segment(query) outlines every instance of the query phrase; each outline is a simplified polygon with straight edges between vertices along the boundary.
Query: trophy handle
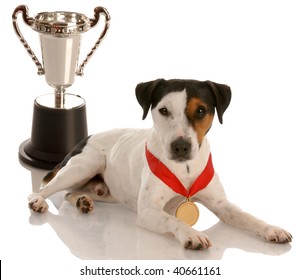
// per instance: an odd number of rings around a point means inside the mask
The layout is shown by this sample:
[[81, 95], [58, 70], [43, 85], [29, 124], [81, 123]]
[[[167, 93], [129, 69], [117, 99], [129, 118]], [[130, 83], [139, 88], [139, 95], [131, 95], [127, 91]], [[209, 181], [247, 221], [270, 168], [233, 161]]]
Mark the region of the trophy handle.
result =
[[33, 23], [33, 18], [29, 17], [28, 11], [28, 7], [24, 5], [19, 5], [14, 11], [12, 16], [13, 24], [14, 29], [19, 39], [37, 67], [38, 69], [38, 75], [41, 75], [45, 73], [43, 67], [34, 53], [30, 47], [20, 31], [17, 21], [17, 17], [18, 13], [22, 13], [22, 16], [24, 21], [27, 25], [31, 27]]
[[103, 30], [100, 36], [91, 50], [87, 55], [85, 59], [79, 67], [77, 71], [76, 70], [76, 75], [81, 76], [85, 75], [84, 74], [83, 71], [86, 65], [100, 44], [105, 36], [109, 28], [111, 18], [108, 12], [105, 8], [101, 7], [96, 7], [94, 10], [94, 19], [90, 19], [91, 23], [91, 28], [95, 26], [98, 22], [100, 18], [100, 16], [102, 13], [105, 17], [105, 25]]

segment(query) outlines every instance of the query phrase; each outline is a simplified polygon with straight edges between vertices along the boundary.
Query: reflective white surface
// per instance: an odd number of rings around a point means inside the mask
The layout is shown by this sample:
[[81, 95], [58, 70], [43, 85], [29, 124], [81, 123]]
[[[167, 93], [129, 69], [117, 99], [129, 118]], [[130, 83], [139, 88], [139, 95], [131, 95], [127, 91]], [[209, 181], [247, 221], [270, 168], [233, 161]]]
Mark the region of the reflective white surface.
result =
[[[136, 227], [135, 222], [136, 214], [118, 205], [96, 203], [94, 212], [89, 215], [83, 215], [63, 200], [63, 192], [50, 197], [50, 212], [44, 215], [31, 214], [27, 207], [27, 196], [39, 183], [45, 171], [27, 169], [20, 165], [17, 154], [19, 145], [30, 137], [33, 102], [37, 96], [53, 92], [42, 77], [38, 77], [33, 64], [12, 30], [11, 14], [20, 1], [12, 0], [0, 10], [3, 21], [1, 52], [3, 56], [0, 70], [2, 87], [1, 98], [1, 200], [0, 207], [1, 227], [0, 250], [4, 279], [80, 279], [79, 270], [86, 264], [102, 265], [145, 264], [155, 267], [170, 263], [174, 265], [218, 265], [222, 267], [224, 279], [267, 279], [274, 278], [297, 279], [299, 254], [298, 191], [299, 144], [298, 125], [298, 86], [299, 42], [297, 38], [299, 22], [295, 1], [182, 1], [178, 0], [124, 1], [90, 1], [82, 7], [82, 2], [38, 1], [26, 0], [32, 14], [47, 10], [71, 10], [83, 13], [91, 17], [95, 6], [102, 5], [107, 8], [112, 17], [110, 30], [99, 49], [86, 68], [84, 77], [77, 78], [67, 92], [80, 95], [86, 100], [87, 108], [89, 133], [120, 127], [151, 127], [151, 118], [141, 121], [142, 111], [135, 98], [134, 90], [137, 83], [158, 78], [191, 78], [229, 84], [232, 89], [232, 102], [224, 116], [224, 126], [219, 125], [216, 118], [209, 134], [215, 168], [219, 174], [228, 196], [232, 201], [247, 211], [269, 222], [288, 229], [295, 239], [291, 244], [278, 245], [265, 242], [252, 234], [235, 229], [218, 222], [214, 215], [201, 207], [201, 218], [196, 228], [206, 231], [214, 246], [205, 252], [186, 251], [171, 237], [159, 235]], [[35, 33], [26, 26], [20, 28], [38, 56], [40, 45]], [[84, 56], [99, 33], [94, 29], [84, 35], [81, 52]], [[147, 260], [140, 263], [136, 259]]]
[[[179, 243], [171, 236], [163, 236], [140, 228], [135, 225], [136, 213], [131, 211], [119, 204], [108, 204], [96, 202], [94, 211], [87, 215], [80, 213], [76, 209], [63, 199], [64, 191], [54, 195], [48, 200], [50, 205], [49, 212], [45, 214], [30, 213], [26, 206], [26, 199], [19, 206], [25, 211], [23, 216], [27, 217], [28, 223], [25, 227], [35, 231], [34, 236], [26, 236], [27, 242], [30, 240], [45, 245], [44, 242], [50, 241], [51, 246], [56, 252], [56, 246], [63, 247], [67, 253], [65, 257], [75, 257], [86, 260], [97, 260], [101, 259], [116, 260], [148, 259], [199, 260], [213, 260], [230, 259], [232, 254], [240, 258], [248, 259], [260, 257], [265, 260], [270, 257], [290, 257], [296, 254], [294, 244], [275, 244], [266, 242], [253, 234], [231, 227], [221, 222], [209, 211], [199, 204], [201, 215], [198, 222], [194, 227], [205, 232], [210, 238], [213, 244], [209, 250], [201, 252], [183, 249]], [[28, 186], [32, 182], [33, 191], [37, 189], [46, 171], [33, 168], [21, 164], [18, 169], [25, 168], [26, 172], [31, 174], [31, 178], [26, 174]], [[288, 225], [288, 229], [293, 233], [298, 230], [298, 225], [292, 225], [292, 218], [288, 217], [282, 221], [283, 225]], [[263, 213], [264, 205], [256, 205], [256, 207], [251, 207], [255, 213]], [[279, 221], [280, 217], [271, 218], [271, 213], [267, 219]], [[278, 212], [273, 206], [273, 212]], [[296, 234], [294, 242], [296, 245]]]
[[[185, 250], [172, 236], [163, 236], [140, 228], [135, 225], [136, 213], [129, 210], [118, 204], [111, 204], [95, 203], [94, 211], [87, 215], [81, 214], [72, 206], [63, 200], [63, 192], [54, 195], [48, 200], [50, 207], [48, 213], [42, 214], [31, 213], [27, 207], [27, 197], [31, 184], [35, 190], [46, 171], [24, 167], [16, 161], [15, 168], [18, 172], [14, 181], [18, 187], [17, 192], [12, 195], [14, 203], [13, 208], [9, 200], [4, 202], [1, 221], [6, 226], [2, 228], [1, 251], [1, 258], [8, 269], [12, 271], [17, 264], [22, 270], [14, 270], [14, 275], [32, 275], [32, 271], [37, 271], [42, 274], [44, 279], [51, 279], [57, 275], [72, 276], [72, 279], [81, 279], [78, 271], [86, 266], [91, 267], [103, 266], [108, 268], [121, 266], [130, 267], [134, 265], [156, 268], [164, 267], [168, 269], [178, 266], [220, 266], [224, 276], [220, 279], [237, 279], [242, 275], [246, 279], [250, 279], [255, 276], [266, 277], [270, 275], [286, 275], [290, 277], [297, 274], [296, 265], [298, 258], [298, 224], [292, 211], [297, 211], [297, 205], [291, 205], [284, 200], [280, 200], [281, 194], [275, 193], [267, 194], [261, 191], [263, 198], [257, 198], [258, 203], [250, 202], [254, 197], [250, 191], [246, 192], [248, 199], [240, 198], [238, 203], [251, 210], [251, 212], [269, 221], [285, 227], [294, 235], [294, 241], [290, 244], [274, 244], [266, 242], [253, 234], [233, 228], [220, 222], [212, 213], [200, 206], [201, 216], [195, 228], [202, 230], [209, 236], [214, 245], [207, 251], [197, 251]], [[291, 198], [287, 201], [291, 203], [296, 200]], [[202, 264], [201, 260], [208, 260]], [[258, 190], [253, 186], [254, 191]]]

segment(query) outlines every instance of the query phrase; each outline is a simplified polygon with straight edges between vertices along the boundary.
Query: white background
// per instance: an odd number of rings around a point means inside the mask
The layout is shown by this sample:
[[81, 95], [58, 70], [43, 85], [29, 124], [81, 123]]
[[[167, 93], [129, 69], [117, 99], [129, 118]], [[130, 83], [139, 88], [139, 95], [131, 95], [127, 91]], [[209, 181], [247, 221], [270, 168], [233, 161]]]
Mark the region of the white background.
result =
[[[288, 279], [295, 279], [295, 266], [298, 261], [298, 161], [299, 155], [298, 112], [299, 22], [297, 1], [242, 1], [162, 0], [139, 1], [135, 0], [97, 1], [27, 1], [23, 3], [28, 5], [30, 16], [43, 11], [63, 10], [80, 12], [92, 17], [94, 7], [100, 5], [106, 7], [111, 15], [111, 26], [107, 36], [87, 66], [83, 78], [77, 77], [69, 92], [79, 94], [85, 98], [87, 103], [89, 134], [117, 127], [151, 127], [151, 118], [141, 121], [142, 111], [135, 99], [134, 89], [137, 83], [159, 78], [182, 78], [214, 81], [229, 85], [232, 90], [232, 102], [224, 116], [224, 122], [222, 126], [215, 120], [209, 138], [212, 148], [214, 164], [221, 178], [230, 199], [250, 212], [270, 222], [286, 228], [294, 235], [294, 241], [289, 252], [277, 257], [246, 253], [234, 249], [226, 250], [222, 261], [216, 264], [223, 266], [226, 279], [234, 275], [240, 278], [284, 276]], [[1, 159], [1, 239], [0, 256], [6, 279], [16, 279], [23, 277], [33, 279], [53, 279], [54, 275], [60, 278], [58, 269], [64, 265], [68, 268], [61, 275], [79, 276], [74, 272], [81, 264], [74, 260], [64, 264], [64, 254], [69, 254], [62, 245], [57, 250], [57, 258], [43, 253], [43, 246], [36, 247], [29, 235], [34, 233], [34, 226], [30, 232], [19, 231], [20, 225], [28, 224], [29, 212], [26, 207], [26, 196], [31, 190], [30, 173], [19, 165], [17, 153], [19, 144], [30, 136], [33, 100], [38, 96], [52, 91], [43, 78], [37, 76], [35, 66], [15, 35], [12, 27], [11, 14], [20, 1], [11, 0], [0, 9], [1, 27], [1, 146], [2, 150]], [[41, 58], [38, 34], [26, 27], [19, 17], [21, 30], [37, 56]], [[93, 44], [101, 27], [97, 27], [82, 36], [81, 61]], [[46, 275], [35, 275], [35, 270]]]

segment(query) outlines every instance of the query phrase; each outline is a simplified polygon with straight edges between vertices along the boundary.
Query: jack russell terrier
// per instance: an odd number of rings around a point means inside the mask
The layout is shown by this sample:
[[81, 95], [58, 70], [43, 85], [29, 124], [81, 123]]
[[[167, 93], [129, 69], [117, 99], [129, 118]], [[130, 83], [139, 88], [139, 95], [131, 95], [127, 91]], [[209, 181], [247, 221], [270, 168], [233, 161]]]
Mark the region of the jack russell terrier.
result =
[[29, 208], [36, 212], [45, 212], [49, 208], [45, 200], [57, 191], [68, 190], [65, 199], [78, 208], [81, 212], [86, 213], [91, 212], [94, 206], [93, 201], [110, 202], [119, 202], [137, 212], [137, 224], [146, 229], [163, 234], [172, 233], [184, 247], [190, 249], [206, 249], [211, 246], [211, 242], [207, 236], [191, 227], [196, 222], [198, 215], [198, 210], [195, 202], [199, 202], [209, 209], [222, 221], [239, 228], [253, 232], [267, 240], [278, 243], [292, 242], [292, 235], [283, 229], [269, 224], [250, 215], [228, 201], [218, 175], [214, 172], [209, 144], [206, 135], [211, 127], [216, 109], [220, 124], [231, 99], [231, 89], [226, 85], [220, 84], [209, 81], [183, 80], [176, 79], [170, 80], [159, 79], [138, 84], [136, 88], [136, 97], [143, 110], [143, 120], [151, 109], [154, 126], [150, 129], [117, 129], [93, 135], [83, 140], [67, 155], [65, 159], [44, 177], [42, 184], [38, 193], [32, 193], [29, 197]]

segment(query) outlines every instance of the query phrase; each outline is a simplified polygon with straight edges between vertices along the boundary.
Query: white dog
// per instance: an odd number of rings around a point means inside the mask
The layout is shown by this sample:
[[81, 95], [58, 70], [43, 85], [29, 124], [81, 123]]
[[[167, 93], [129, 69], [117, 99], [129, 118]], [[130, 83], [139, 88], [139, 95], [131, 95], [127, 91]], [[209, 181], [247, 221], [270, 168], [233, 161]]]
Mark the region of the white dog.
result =
[[[203, 82], [192, 80], [167, 80], [161, 79], [136, 85], [136, 97], [143, 110], [143, 120], [151, 109], [154, 127], [146, 130], [118, 129], [93, 135], [82, 141], [68, 154], [63, 162], [45, 176], [40, 191], [29, 196], [29, 207], [35, 212], [45, 212], [48, 208], [45, 199], [58, 191], [67, 190], [66, 199], [85, 214], [93, 209], [93, 200], [107, 202], [118, 202], [138, 212], [137, 224], [147, 229], [163, 234], [172, 233], [186, 249], [205, 249], [211, 246], [211, 242], [207, 236], [191, 227], [188, 223], [189, 215], [197, 216], [193, 201], [200, 202], [218, 216], [220, 220], [236, 227], [251, 231], [269, 241], [280, 243], [291, 242], [292, 238], [291, 234], [281, 228], [270, 225], [243, 211], [228, 201], [218, 176], [214, 171], [211, 161], [209, 144], [206, 135], [211, 127], [215, 110], [221, 123], [223, 115], [230, 102], [231, 92], [228, 86], [209, 81]], [[204, 174], [207, 168], [209, 171], [202, 186], [191, 192], [190, 187], [197, 178]], [[181, 211], [186, 220], [175, 214], [183, 201], [183, 205], [190, 208]], [[183, 190], [174, 189], [174, 180], [184, 186]]]

